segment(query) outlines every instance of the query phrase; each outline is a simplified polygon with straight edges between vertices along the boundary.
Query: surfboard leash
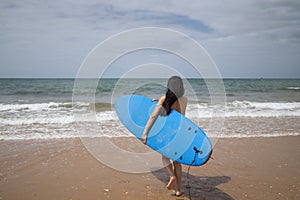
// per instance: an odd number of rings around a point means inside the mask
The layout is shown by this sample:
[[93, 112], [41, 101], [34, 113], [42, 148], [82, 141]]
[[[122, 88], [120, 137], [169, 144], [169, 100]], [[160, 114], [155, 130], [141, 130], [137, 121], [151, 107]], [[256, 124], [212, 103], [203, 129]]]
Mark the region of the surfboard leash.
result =
[[191, 193], [190, 178], [190, 167], [195, 163], [196, 159], [196, 157], [198, 152], [197, 148], [196, 151], [194, 147], [195, 153], [194, 158], [190, 165], [189, 165], [187, 173], [187, 186], [189, 193], [188, 191], [189, 195], [189, 199], [192, 200]]
[[[189, 191], [189, 199], [192, 200], [191, 193], [190, 179], [189, 175], [190, 177], [190, 167], [195, 163], [197, 154], [200, 153], [200, 149], [199, 151], [195, 146], [193, 149], [195, 152], [193, 161], [191, 163], [188, 168], [187, 177], [187, 187]], [[213, 151], [212, 149], [207, 159], [203, 164], [203, 165], [207, 163], [209, 159], [213, 159], [212, 156], [212, 151]]]

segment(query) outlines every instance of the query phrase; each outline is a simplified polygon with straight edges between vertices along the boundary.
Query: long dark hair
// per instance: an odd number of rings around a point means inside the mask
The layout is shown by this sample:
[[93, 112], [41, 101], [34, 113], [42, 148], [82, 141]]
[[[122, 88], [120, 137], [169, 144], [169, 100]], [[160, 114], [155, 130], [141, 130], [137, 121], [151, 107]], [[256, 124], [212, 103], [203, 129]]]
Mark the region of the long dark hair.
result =
[[164, 116], [169, 115], [171, 111], [171, 107], [175, 101], [179, 98], [183, 96], [184, 92], [184, 88], [182, 79], [178, 76], [172, 76], [168, 81], [166, 93], [165, 98], [165, 100], [162, 105], [163, 109], [161, 109], [160, 115]]

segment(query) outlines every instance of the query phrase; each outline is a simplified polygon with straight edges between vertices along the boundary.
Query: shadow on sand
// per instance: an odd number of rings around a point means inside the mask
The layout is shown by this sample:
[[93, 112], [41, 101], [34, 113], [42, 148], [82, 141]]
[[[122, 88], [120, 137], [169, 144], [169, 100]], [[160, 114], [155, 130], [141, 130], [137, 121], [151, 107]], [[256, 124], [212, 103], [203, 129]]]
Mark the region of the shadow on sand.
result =
[[[182, 188], [181, 188], [183, 196], [182, 197], [178, 197], [175, 199], [187, 199], [190, 195], [192, 200], [233, 200], [233, 198], [221, 190], [216, 187], [217, 186], [221, 184], [229, 182], [231, 178], [227, 176], [218, 176], [214, 177], [202, 176], [194, 176], [190, 174], [189, 177], [189, 181], [187, 179], [187, 173], [183, 171], [182, 177], [183, 175], [182, 182]], [[163, 169], [159, 169], [161, 170], [153, 171], [152, 174], [158, 179], [164, 183], [168, 182], [169, 178], [165, 170]], [[188, 186], [188, 182], [189, 182], [190, 188]]]

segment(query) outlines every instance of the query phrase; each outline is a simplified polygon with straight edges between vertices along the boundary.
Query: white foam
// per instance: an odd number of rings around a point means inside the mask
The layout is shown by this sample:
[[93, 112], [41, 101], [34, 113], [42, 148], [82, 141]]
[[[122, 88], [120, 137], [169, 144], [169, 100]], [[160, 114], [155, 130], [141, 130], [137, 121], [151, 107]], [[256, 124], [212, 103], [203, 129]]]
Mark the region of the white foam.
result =
[[83, 122], [68, 124], [67, 125], [61, 124], [46, 124], [16, 125], [12, 126], [8, 125], [0, 127], [0, 140], [18, 140], [41, 139], [49, 139], [72, 138], [96, 138], [107, 137], [111, 138], [122, 137], [134, 137], [117, 119], [112, 121], [101, 121], [101, 123], [93, 121], [94, 122]]
[[[41, 103], [43, 104], [0, 104], [0, 111], [7, 111], [12, 112], [24, 110], [29, 110], [29, 109], [33, 110], [37, 110], [39, 106], [39, 108], [40, 110], [44, 108], [47, 108], [44, 106], [48, 104], [45, 103]], [[48, 108], [48, 106], [46, 107]]]
[[238, 101], [230, 102], [225, 106], [214, 105], [202, 103], [189, 105], [186, 112], [187, 113], [187, 117], [192, 118], [210, 118], [213, 116], [236, 117], [275, 117], [296, 116], [300, 116], [300, 102], [290, 102], [286, 103], [274, 102], [260, 102]]
[[87, 108], [89, 104], [88, 103], [78, 102], [73, 106], [72, 102], [51, 102], [47, 103], [38, 103], [28, 104], [30, 103], [22, 104], [0, 104], [0, 111], [13, 112], [28, 111], [26, 112], [35, 111], [48, 111], [53, 110], [51, 111], [60, 110], [85, 109]]
[[[83, 134], [79, 135], [80, 134], [50, 134], [40, 133], [24, 134], [4, 135], [0, 135], [0, 140], [23, 140], [42, 139], [57, 139], [78, 138], [101, 138], [105, 137], [108, 138], [129, 137], [135, 137], [130, 133], [126, 134], [125, 132], [115, 132], [117, 131], [111, 132], [111, 129], [108, 133], [96, 134], [87, 135]], [[296, 136], [300, 136], [300, 133], [277, 133], [275, 134], [258, 134], [260, 135], [252, 134], [248, 135], [244, 134], [235, 134], [223, 135], [225, 134], [217, 135], [210, 135], [209, 137], [213, 139], [214, 138], [218, 139], [225, 138], [264, 138], [277, 137]]]
[[96, 115], [84, 114], [76, 114], [75, 117], [73, 113], [59, 113], [61, 114], [53, 113], [46, 113], [42, 114], [32, 113], [32, 114], [28, 116], [24, 115], [22, 116], [17, 116], [9, 118], [3, 118], [0, 120], [0, 124], [5, 125], [19, 125], [40, 124], [68, 124], [76, 122], [103, 122], [117, 119], [115, 116], [112, 111], [104, 111], [106, 112], [96, 113]]
[[262, 134], [232, 134], [226, 135], [222, 134], [217, 136], [215, 135], [210, 137], [215, 138], [254, 138], [261, 137], [265, 138], [272, 137], [276, 137], [293, 136], [300, 136], [300, 133], [277, 133], [275, 134], [266, 133]]
[[300, 88], [300, 87], [287, 87], [287, 89], [292, 90], [299, 90]]
[[66, 124], [74, 122], [74, 117], [72, 116], [59, 116], [53, 117], [55, 116], [41, 117], [34, 117], [34, 116], [30, 118], [28, 117], [10, 118], [1, 119], [0, 124], [5, 125], [21, 125], [38, 124]]
[[[77, 103], [75, 109], [68, 103], [60, 103], [50, 102], [52, 103], [30, 104], [0, 104], [0, 139], [40, 139], [63, 138], [88, 137], [128, 137], [132, 136], [120, 122], [117, 117], [115, 111], [96, 112], [89, 108], [89, 104], [83, 103]], [[187, 113], [187, 117], [193, 119], [210, 118], [213, 116], [224, 115], [224, 117], [284, 117], [289, 116], [300, 117], [300, 102], [261, 102], [235, 101], [228, 103], [226, 107], [219, 105], [214, 105], [206, 103], [192, 103], [188, 104]], [[261, 137], [294, 136], [300, 135], [299, 133], [271, 133], [256, 133], [251, 131], [243, 130], [244, 134], [226, 133], [215, 137], [222, 138], [228, 138]], [[83, 126], [83, 132], [78, 133], [78, 124]]]

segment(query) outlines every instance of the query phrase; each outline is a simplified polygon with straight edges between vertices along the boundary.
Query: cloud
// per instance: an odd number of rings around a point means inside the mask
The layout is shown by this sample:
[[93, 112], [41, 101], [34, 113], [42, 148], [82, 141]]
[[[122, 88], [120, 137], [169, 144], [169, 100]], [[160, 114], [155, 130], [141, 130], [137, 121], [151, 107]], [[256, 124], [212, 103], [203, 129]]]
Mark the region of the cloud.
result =
[[[0, 1], [0, 64], [1, 76], [30, 76], [30, 72], [23, 69], [31, 69], [42, 76], [44, 68], [52, 68], [51, 74], [55, 75], [57, 69], [65, 68], [65, 75], [74, 76], [79, 65], [90, 50], [100, 42], [113, 34], [132, 28], [147, 26], [156, 26], [174, 29], [189, 35], [205, 46], [218, 64], [222, 72], [227, 76], [248, 76], [244, 74], [245, 68], [249, 69], [250, 65], [262, 67], [271, 67], [280, 74], [284, 68], [291, 71], [289, 75], [300, 76], [300, 72], [294, 69], [300, 65], [299, 55], [300, 47], [300, 2], [296, 0], [273, 0], [261, 1], [257, 0], [235, 1], [223, 1], [219, 0], [209, 1], [169, 1], [165, 0], [147, 1], [132, 0], [125, 3], [123, 0], [105, 1], [88, 0], [84, 1], [56, 1], [40, 2], [32, 0], [22, 1], [8, 1]], [[268, 76], [265, 69], [261, 74], [256, 69], [250, 76]], [[276, 63], [270, 58], [276, 58]]]

